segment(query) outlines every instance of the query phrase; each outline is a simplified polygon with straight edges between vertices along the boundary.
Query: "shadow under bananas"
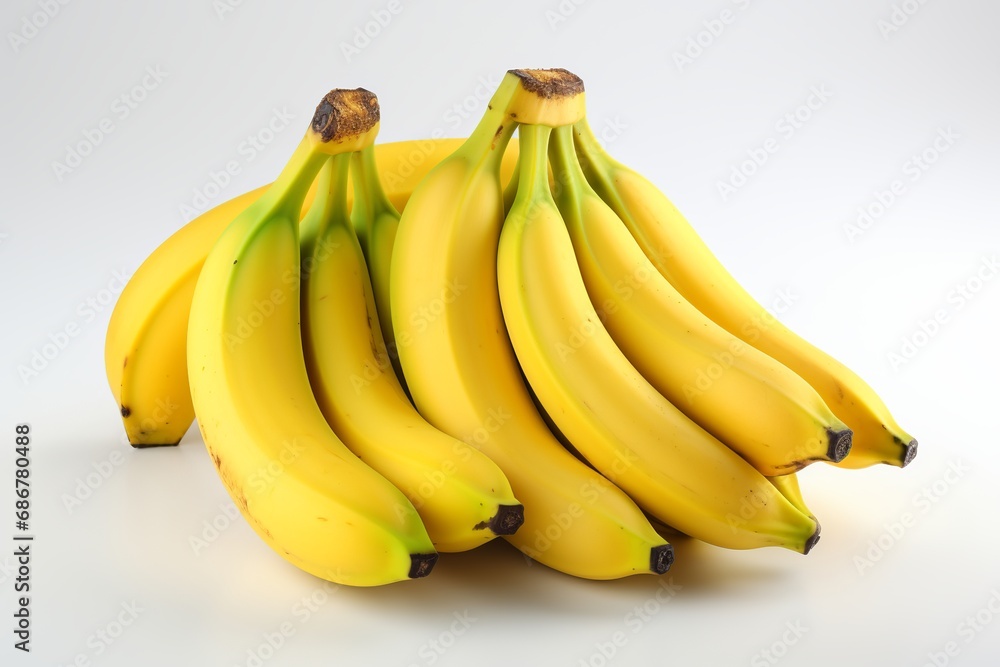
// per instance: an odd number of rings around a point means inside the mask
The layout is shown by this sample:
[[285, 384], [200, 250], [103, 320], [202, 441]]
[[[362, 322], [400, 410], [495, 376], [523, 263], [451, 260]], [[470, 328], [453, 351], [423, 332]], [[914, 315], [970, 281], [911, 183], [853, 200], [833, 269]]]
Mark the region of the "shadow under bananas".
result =
[[[779, 549], [764, 549], [747, 553], [718, 548], [678, 533], [663, 533], [676, 552], [672, 568], [663, 576], [638, 575], [610, 581], [595, 581], [569, 576], [529, 559], [501, 538], [463, 553], [442, 553], [432, 573], [425, 578], [372, 588], [329, 585], [309, 574], [296, 570], [266, 548], [238, 516], [232, 519], [232, 526], [203, 552], [193, 553], [189, 544], [191, 531], [201, 527], [200, 519], [218, 514], [222, 493], [213, 494], [212, 501], [199, 496], [182, 502], [188, 505], [204, 504], [204, 508], [189, 507], [184, 516], [198, 516], [199, 521], [172, 519], [177, 508], [156, 510], [154, 498], [165, 492], [173, 480], [181, 478], [209, 484], [215, 472], [204, 465], [207, 454], [201, 449], [185, 449], [182, 457], [175, 451], [147, 451], [131, 457], [121, 473], [121, 487], [108, 498], [123, 526], [145, 538], [127, 542], [129, 577], [139, 591], [150, 570], [168, 572], [178, 560], [189, 562], [194, 569], [185, 575], [208, 586], [220, 577], [244, 592], [240, 600], [219, 600], [195, 613], [213, 618], [234, 614], [252, 626], [260, 605], [308, 597], [317, 591], [324, 590], [322, 615], [331, 614], [330, 619], [347, 612], [379, 618], [389, 625], [415, 618], [439, 619], [445, 628], [457, 610], [471, 609], [473, 614], [547, 616], [584, 621], [619, 621], [624, 611], [673, 591], [662, 615], [664, 619], [698, 601], [769, 595], [774, 586], [809, 574], [800, 561], [803, 556]], [[144, 531], [153, 512], [164, 534], [162, 548], [150, 550], [149, 533]], [[165, 482], [152, 494], [147, 492], [156, 467]], [[165, 590], [156, 590], [158, 600], [171, 600], [174, 594]], [[225, 574], [217, 570], [228, 562]]]
[[[748, 559], [747, 554], [719, 548], [683, 535], [671, 535], [669, 539], [675, 550], [675, 561], [669, 572], [661, 576], [638, 575], [610, 581], [594, 581], [566, 575], [527, 558], [501, 538], [464, 553], [442, 554], [432, 573], [426, 578], [373, 589], [340, 588], [340, 594], [354, 607], [392, 608], [395, 612], [447, 616], [458, 608], [481, 605], [485, 599], [509, 613], [526, 612], [583, 618], [606, 617], [609, 609], [640, 603], [652, 597], [662, 598], [664, 589], [672, 590], [672, 606], [683, 609], [686, 600], [764, 595], [778, 583], [797, 575], [782, 558]], [[784, 556], [775, 550], [765, 556]], [[802, 557], [788, 551], [789, 559]]]

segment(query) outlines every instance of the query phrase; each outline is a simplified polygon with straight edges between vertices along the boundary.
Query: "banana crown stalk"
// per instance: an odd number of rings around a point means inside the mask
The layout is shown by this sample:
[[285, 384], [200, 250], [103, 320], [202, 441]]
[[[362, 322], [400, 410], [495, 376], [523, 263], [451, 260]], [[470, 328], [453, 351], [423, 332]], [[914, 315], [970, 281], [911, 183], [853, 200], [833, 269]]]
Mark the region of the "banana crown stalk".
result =
[[206, 258], [192, 301], [188, 337], [188, 365], [192, 398], [204, 441], [224, 485], [245, 518], [268, 545], [287, 560], [318, 577], [362, 587], [428, 575], [438, 556], [414, 506], [397, 488], [354, 455], [331, 430], [317, 404], [307, 375], [299, 322], [301, 268], [298, 223], [304, 197], [320, 168], [334, 155], [348, 154], [370, 144], [378, 131], [378, 101], [368, 90], [332, 90], [319, 104], [308, 132], [277, 180], [265, 194], [227, 227]]

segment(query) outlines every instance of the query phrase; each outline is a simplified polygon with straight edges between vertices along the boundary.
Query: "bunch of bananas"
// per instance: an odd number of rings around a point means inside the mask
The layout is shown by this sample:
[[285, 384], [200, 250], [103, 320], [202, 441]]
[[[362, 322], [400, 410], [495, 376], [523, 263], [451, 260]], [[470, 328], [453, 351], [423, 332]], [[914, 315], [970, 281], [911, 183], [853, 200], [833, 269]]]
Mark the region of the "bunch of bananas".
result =
[[569, 71], [509, 70], [468, 139], [373, 144], [381, 121], [377, 98], [365, 89], [333, 90], [319, 103], [305, 136], [274, 183], [231, 200], [193, 220], [156, 249], [133, 276], [115, 307], [106, 339], [106, 371], [130, 441], [136, 447], [177, 444], [195, 418], [220, 478], [247, 522], [279, 554], [308, 573], [339, 583], [368, 587], [427, 575], [441, 552], [467, 551], [500, 535], [541, 564], [592, 580], [667, 571], [674, 558], [664, 527], [733, 550], [779, 545], [806, 554], [819, 538], [819, 524], [802, 498], [795, 472], [817, 460], [852, 469], [882, 463], [905, 467], [918, 449], [871, 388], [855, 374], [784, 327], [735, 282], [664, 195], [650, 182], [606, 154], [587, 125], [582, 81]]

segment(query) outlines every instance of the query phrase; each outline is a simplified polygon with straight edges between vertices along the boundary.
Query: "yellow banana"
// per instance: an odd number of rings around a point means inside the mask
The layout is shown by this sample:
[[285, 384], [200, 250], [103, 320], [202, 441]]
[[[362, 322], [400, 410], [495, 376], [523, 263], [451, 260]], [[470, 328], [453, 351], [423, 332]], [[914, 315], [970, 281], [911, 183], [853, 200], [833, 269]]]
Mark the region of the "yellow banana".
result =
[[603, 149], [584, 120], [574, 126], [576, 147], [588, 181], [601, 197], [620, 217], [658, 271], [694, 306], [732, 334], [785, 365], [805, 379], [818, 393], [826, 403], [853, 431], [852, 452], [836, 465], [847, 468], [858, 468], [880, 463], [905, 467], [917, 453], [917, 441], [899, 427], [876, 392], [850, 369], [796, 335], [778, 321], [746, 292], [716, 258], [690, 225], [661, 191], [639, 174], [611, 158]]
[[[770, 502], [771, 498], [780, 494], [789, 503], [803, 514], [816, 521], [816, 516], [807, 505], [802, 495], [798, 475], [794, 473], [789, 473], [780, 476], [766, 477], [768, 484], [758, 486], [759, 493], [754, 495], [754, 501], [757, 506]], [[675, 528], [659, 521], [654, 517], [650, 517], [652, 523], [659, 533], [672, 540], [676, 543], [680, 536], [689, 537]], [[754, 505], [745, 505], [740, 508], [742, 515], [752, 515], [756, 510]], [[817, 520], [813, 548], [819, 540], [821, 533], [821, 527]], [[744, 520], [739, 514], [730, 518], [735, 524]]]
[[[805, 502], [801, 492], [800, 483], [798, 475], [793, 473], [783, 475], [770, 477], [766, 478], [784, 498], [802, 513], [814, 519], [816, 518]], [[816, 529], [819, 530], [818, 524]]]
[[[742, 549], [776, 545], [807, 554], [817, 539], [817, 524], [777, 494], [753, 506], [768, 481], [747, 462], [684, 415], [652, 387], [629, 362], [602, 325], [588, 295], [566, 226], [549, 189], [547, 155], [550, 126], [520, 125], [521, 166], [517, 194], [504, 223], [497, 256], [499, 294], [510, 339], [529, 384], [559, 429], [585, 458], [652, 515], [687, 534], [717, 546]], [[741, 509], [750, 504], [756, 511], [740, 518]]]
[[373, 146], [354, 154], [351, 173], [354, 183], [354, 202], [351, 212], [351, 221], [355, 230], [364, 230], [357, 237], [365, 241], [362, 247], [371, 280], [381, 333], [393, 368], [397, 378], [403, 377], [399, 364], [392, 324], [389, 297], [389, 282], [391, 255], [399, 220], [399, 214], [386, 195], [379, 178]]
[[129, 442], [136, 447], [176, 445], [195, 419], [188, 386], [185, 340], [190, 306], [195, 284], [206, 254], [226, 224], [240, 213], [266, 189], [259, 188], [219, 206], [186, 225], [160, 245], [142, 264], [128, 282], [113, 310], [105, 340], [105, 361], [108, 381], [120, 410]]
[[[391, 258], [400, 216], [396, 207], [382, 186], [376, 153], [378, 147], [369, 147], [353, 155], [351, 174], [354, 184], [354, 201], [351, 210], [351, 220], [364, 253], [370, 276], [381, 330], [392, 365], [405, 390], [405, 379], [402, 374], [391, 317], [390, 295], [390, 276]], [[516, 170], [516, 160], [518, 153], [516, 140], [512, 140], [504, 154], [501, 166], [501, 179], [510, 181], [512, 172]], [[415, 147], [423, 146], [423, 142], [413, 141]]]
[[[177, 444], [195, 419], [190, 397], [185, 353], [188, 315], [195, 284], [207, 253], [227, 225], [269, 188], [264, 186], [227, 201], [189, 222], [155, 249], [132, 276], [116, 303], [108, 328], [105, 345], [105, 362], [108, 381], [119, 408], [130, 444], [137, 447]], [[375, 146], [375, 154], [385, 168], [387, 197], [393, 206], [402, 208], [417, 182], [436, 164], [461, 144], [460, 138], [389, 143]], [[309, 206], [313, 192], [311, 188], [303, 205]]]
[[687, 302], [653, 266], [618, 217], [589, 186], [577, 161], [570, 125], [553, 131], [550, 149], [557, 205], [567, 226], [584, 282], [599, 317], [617, 346], [649, 383], [696, 423], [734, 450], [766, 476], [790, 473], [816, 460], [841, 461], [850, 451], [851, 431], [834, 415], [808, 383], [786, 367], [725, 331]]
[[544, 95], [569, 88], [578, 93], [579, 79], [562, 70], [514, 70], [506, 74], [473, 135], [454, 153], [439, 164], [418, 186], [402, 214], [392, 255], [390, 300], [397, 346], [408, 387], [421, 414], [436, 427], [482, 450], [503, 470], [525, 510], [524, 526], [506, 539], [527, 555], [562, 572], [593, 579], [610, 579], [643, 572], [665, 572], [672, 560], [672, 550], [624, 493], [571, 455], [553, 436], [538, 414], [525, 387], [504, 326], [497, 289], [496, 253], [503, 217], [501, 157], [518, 121], [553, 122], [573, 111], [558, 103], [547, 104]]
[[[309, 376], [318, 404], [334, 431], [354, 453], [398, 487], [417, 508], [437, 551], [463, 551], [483, 544], [498, 535], [514, 533], [523, 521], [523, 510], [501, 470], [480, 451], [432, 427], [414, 409], [393, 372], [378, 323], [379, 317], [365, 260], [347, 210], [347, 178], [352, 157], [346, 154], [333, 157], [320, 174], [318, 191], [307, 217], [317, 214], [320, 220], [307, 272], [303, 271], [302, 333]], [[355, 189], [355, 201], [372, 196]]]
[[306, 371], [300, 329], [300, 253], [298, 225], [305, 194], [328, 156], [351, 152], [371, 143], [378, 129], [378, 102], [368, 90], [331, 90], [317, 108], [309, 130], [278, 179], [261, 198], [228, 225], [205, 259], [192, 299], [187, 342], [191, 394], [202, 436], [222, 481], [240, 511], [263, 540], [282, 557], [306, 571], [333, 582], [361, 586], [377, 585], [427, 575], [438, 557], [415, 508], [397, 488], [355, 456], [333, 433], [316, 403]]

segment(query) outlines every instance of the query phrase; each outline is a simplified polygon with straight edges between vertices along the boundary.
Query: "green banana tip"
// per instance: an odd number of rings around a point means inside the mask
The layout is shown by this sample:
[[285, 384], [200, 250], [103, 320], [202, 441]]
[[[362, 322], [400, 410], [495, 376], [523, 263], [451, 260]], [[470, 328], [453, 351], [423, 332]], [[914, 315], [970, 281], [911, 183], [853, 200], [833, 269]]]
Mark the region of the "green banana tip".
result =
[[318, 134], [323, 142], [340, 141], [366, 133], [380, 122], [380, 108], [375, 94], [363, 88], [355, 89], [333, 89], [325, 95], [316, 108], [311, 123], [311, 129]]

